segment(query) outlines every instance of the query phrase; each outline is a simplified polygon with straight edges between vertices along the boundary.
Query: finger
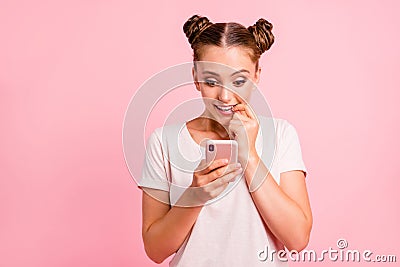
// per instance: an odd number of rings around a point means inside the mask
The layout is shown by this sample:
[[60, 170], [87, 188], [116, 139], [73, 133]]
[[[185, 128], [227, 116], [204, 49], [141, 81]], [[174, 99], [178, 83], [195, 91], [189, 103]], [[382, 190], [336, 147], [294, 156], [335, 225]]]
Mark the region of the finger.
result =
[[213, 181], [218, 178], [235, 171], [241, 167], [241, 164], [239, 163], [234, 163], [221, 167], [212, 171], [211, 173], [207, 174], [208, 183]]
[[238, 168], [240, 169], [235, 169], [235, 170], [220, 177], [209, 183], [209, 186], [215, 189], [226, 186], [226, 184], [230, 182], [242, 173], [242, 168]]
[[231, 123], [228, 128], [229, 130], [229, 132], [234, 133], [236, 134], [239, 129], [241, 126], [241, 124]]
[[202, 168], [206, 166], [206, 163], [207, 165], [206, 159], [202, 159], [199, 164], [197, 168], [198, 169], [204, 169]]
[[241, 167], [240, 163], [233, 163], [228, 165], [215, 169], [209, 173], [201, 175], [201, 180], [204, 181], [204, 184], [207, 184], [222, 176], [226, 175], [224, 174], [230, 173], [236, 170]]
[[241, 120], [237, 117], [235, 117], [235, 118], [231, 120], [229, 125], [243, 125], [243, 121]]
[[248, 117], [244, 109], [235, 109], [237, 110], [233, 109], [234, 113], [238, 115], [240, 115], [244, 117]]
[[246, 114], [238, 113], [240, 112], [235, 112], [233, 116], [231, 122], [232, 120], [235, 121], [249, 121], [250, 119]]
[[226, 158], [222, 159], [218, 159], [213, 161], [199, 172], [200, 175], [208, 174], [209, 173], [215, 169], [228, 165], [229, 160]]
[[237, 177], [237, 176], [242, 174], [243, 170], [243, 169], [244, 168], [240, 167], [238, 168], [237, 168], [233, 171], [229, 173], [228, 173], [223, 176], [218, 179], [220, 179], [227, 183], [228, 182], [230, 182]]
[[239, 111], [241, 113], [239, 114], [245, 115], [250, 118], [253, 119], [255, 119], [255, 115], [253, 111], [249, 105], [243, 104], [238, 104], [231, 109], [236, 113], [235, 111]]
[[244, 129], [245, 127], [244, 122], [232, 122], [234, 123], [230, 123], [228, 127], [228, 130], [235, 133], [236, 134], [237, 134], [239, 130], [240, 131]]
[[195, 172], [200, 174], [205, 171], [206, 167], [207, 169], [208, 164], [206, 160], [207, 159], [202, 159], [199, 164], [195, 170]]
[[240, 103], [238, 104], [233, 107], [232, 108], [233, 111], [241, 111], [246, 112], [246, 109], [247, 105], [243, 103]]

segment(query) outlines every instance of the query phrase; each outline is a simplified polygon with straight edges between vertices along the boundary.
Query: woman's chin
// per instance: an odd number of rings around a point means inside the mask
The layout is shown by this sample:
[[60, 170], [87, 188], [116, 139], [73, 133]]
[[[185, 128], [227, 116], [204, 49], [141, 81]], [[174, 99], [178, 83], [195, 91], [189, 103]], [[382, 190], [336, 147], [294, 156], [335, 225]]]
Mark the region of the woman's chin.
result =
[[207, 117], [220, 124], [226, 126], [228, 126], [233, 116], [233, 112], [231, 111], [227, 112], [218, 110], [215, 106], [213, 106], [208, 108]]

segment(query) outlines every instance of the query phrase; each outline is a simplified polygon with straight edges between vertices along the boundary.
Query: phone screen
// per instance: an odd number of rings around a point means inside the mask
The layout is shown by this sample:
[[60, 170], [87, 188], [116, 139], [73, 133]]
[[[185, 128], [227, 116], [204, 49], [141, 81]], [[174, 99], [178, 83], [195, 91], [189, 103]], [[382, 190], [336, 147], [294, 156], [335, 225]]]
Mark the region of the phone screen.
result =
[[207, 143], [206, 159], [208, 164], [209, 163], [215, 160], [225, 158], [229, 160], [229, 163], [236, 163], [237, 161], [238, 143], [234, 140], [208, 140]]

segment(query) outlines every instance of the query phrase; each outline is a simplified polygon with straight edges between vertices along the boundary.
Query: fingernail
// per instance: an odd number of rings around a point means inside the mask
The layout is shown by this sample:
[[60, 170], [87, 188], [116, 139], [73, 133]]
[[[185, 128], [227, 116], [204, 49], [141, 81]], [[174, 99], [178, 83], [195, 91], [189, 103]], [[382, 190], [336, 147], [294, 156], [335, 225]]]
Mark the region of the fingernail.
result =
[[240, 163], [236, 163], [235, 167], [237, 168], [242, 166], [241, 165]]

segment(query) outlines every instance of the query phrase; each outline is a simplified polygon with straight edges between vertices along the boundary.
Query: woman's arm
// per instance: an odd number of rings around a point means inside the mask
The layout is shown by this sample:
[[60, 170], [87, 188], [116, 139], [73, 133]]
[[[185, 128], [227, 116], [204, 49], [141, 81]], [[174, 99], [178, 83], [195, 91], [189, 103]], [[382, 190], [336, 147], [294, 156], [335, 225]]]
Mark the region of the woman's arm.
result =
[[228, 183], [238, 175], [242, 170], [234, 164], [228, 164], [228, 160], [223, 159], [212, 162], [207, 168], [203, 168], [205, 161], [201, 162], [198, 168], [193, 175], [193, 180], [191, 186], [187, 188], [177, 202], [171, 208], [169, 204], [169, 192], [155, 189], [143, 188], [142, 205], [143, 221], [142, 232], [142, 236], [146, 253], [150, 259], [157, 263], [161, 263], [168, 257], [177, 251], [184, 241], [194, 224], [205, 202], [217, 196], [227, 187]]
[[238, 104], [232, 109], [235, 113], [230, 123], [230, 131], [234, 134], [238, 141], [239, 145], [239, 160], [245, 168], [244, 175], [254, 202], [265, 223], [271, 232], [290, 250], [295, 250], [299, 251], [305, 248], [308, 243], [310, 233], [312, 225], [312, 216], [306, 186], [304, 173], [301, 171], [288, 171], [281, 174], [280, 181], [280, 185], [278, 185], [267, 168], [259, 157], [255, 147], [255, 142], [258, 132], [259, 126], [254, 112], [246, 104]]
[[283, 243], [288, 250], [295, 250], [300, 251], [307, 246], [312, 225], [312, 215], [305, 182], [305, 177], [303, 171], [290, 171], [282, 173], [280, 179], [280, 185], [278, 185], [264, 164], [258, 157], [251, 157], [244, 174], [250, 189], [256, 180], [258, 184], [265, 179], [256, 191], [249, 190], [254, 202], [258, 210], [264, 221], [273, 234]]
[[143, 215], [142, 234], [145, 250], [150, 259], [157, 263], [161, 263], [168, 257], [177, 251], [182, 244], [196, 220], [198, 215], [201, 210], [202, 206], [190, 207], [185, 207], [173, 206], [171, 209], [169, 204], [164, 203], [159, 200], [154, 198], [155, 194], [160, 199], [168, 199], [169, 193], [165, 191], [147, 188], [145, 188], [142, 197], [142, 211]]

